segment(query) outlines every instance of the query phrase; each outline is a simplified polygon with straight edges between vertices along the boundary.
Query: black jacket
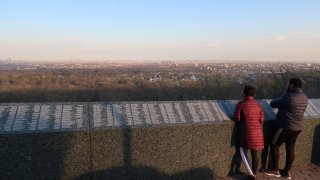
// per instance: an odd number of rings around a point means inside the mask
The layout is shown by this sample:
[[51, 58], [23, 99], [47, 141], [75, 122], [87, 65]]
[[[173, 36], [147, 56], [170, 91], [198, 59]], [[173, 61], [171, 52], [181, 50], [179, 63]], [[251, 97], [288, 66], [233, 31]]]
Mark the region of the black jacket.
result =
[[278, 112], [276, 116], [276, 123], [277, 127], [287, 129], [285, 130], [297, 131], [301, 131], [303, 128], [303, 116], [308, 104], [308, 100], [307, 96], [303, 93], [301, 89], [299, 89], [295, 91], [287, 91], [283, 96], [278, 99], [273, 100], [270, 102], [270, 106], [274, 108], [278, 108]]

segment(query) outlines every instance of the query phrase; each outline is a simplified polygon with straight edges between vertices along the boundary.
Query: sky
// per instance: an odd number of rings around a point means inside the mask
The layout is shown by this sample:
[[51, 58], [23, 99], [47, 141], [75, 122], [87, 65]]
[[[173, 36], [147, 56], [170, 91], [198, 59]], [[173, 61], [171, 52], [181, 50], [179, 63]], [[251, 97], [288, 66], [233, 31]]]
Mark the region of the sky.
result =
[[0, 59], [47, 61], [66, 60], [82, 60], [86, 61], [95, 60], [127, 61], [172, 60], [202, 60], [209, 61], [213, 60], [280, 61], [320, 61], [320, 0], [187, 0], [0, 0]]

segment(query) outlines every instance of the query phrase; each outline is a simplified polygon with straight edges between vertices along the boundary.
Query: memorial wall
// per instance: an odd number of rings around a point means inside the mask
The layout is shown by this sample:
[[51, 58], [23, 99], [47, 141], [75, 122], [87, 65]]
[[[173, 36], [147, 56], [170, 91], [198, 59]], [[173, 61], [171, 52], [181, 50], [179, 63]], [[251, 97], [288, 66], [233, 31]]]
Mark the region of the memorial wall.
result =
[[[122, 127], [143, 127], [163, 125], [176, 125], [190, 123], [220, 123], [232, 119], [237, 100], [226, 100], [224, 101], [173, 101], [151, 102], [103, 102], [89, 103], [85, 102], [81, 103], [16, 103], [0, 104], [0, 133], [21, 133], [57, 131], [79, 131], [93, 129], [104, 129]], [[320, 117], [320, 99], [311, 99], [305, 114], [305, 118], [316, 118]], [[276, 109], [269, 108], [269, 100], [259, 100], [265, 112], [265, 120], [271, 120], [275, 118]]]
[[[210, 177], [224, 177], [232, 172], [236, 172], [234, 160], [236, 154], [235, 145], [237, 134], [236, 126], [232, 120], [237, 100], [213, 101], [178, 101], [136, 102], [98, 102], [24, 103], [0, 103], [0, 179], [94, 179], [158, 179], [210, 179]], [[295, 164], [304, 165], [311, 162], [320, 163], [320, 146], [319, 142], [320, 126], [320, 99], [310, 99], [305, 115], [305, 127], [297, 142]], [[264, 109], [265, 121], [263, 128], [266, 140], [270, 133], [270, 128], [275, 118], [276, 110], [269, 107], [270, 100], [258, 100]], [[262, 163], [268, 160], [261, 158]], [[284, 163], [283, 155], [280, 163]], [[267, 149], [269, 144], [265, 143]]]

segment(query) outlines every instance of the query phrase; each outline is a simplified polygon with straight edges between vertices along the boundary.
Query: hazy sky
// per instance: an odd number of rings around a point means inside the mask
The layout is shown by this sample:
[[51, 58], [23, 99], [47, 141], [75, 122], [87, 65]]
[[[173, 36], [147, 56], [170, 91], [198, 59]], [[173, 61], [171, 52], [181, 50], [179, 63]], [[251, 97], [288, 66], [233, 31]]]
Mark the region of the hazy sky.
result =
[[0, 59], [39, 60], [43, 61], [52, 60], [80, 59], [87, 60], [237, 60], [273, 60], [277, 61], [288, 60], [320, 61], [320, 0], [314, 0], [164, 0], [0, 0]]

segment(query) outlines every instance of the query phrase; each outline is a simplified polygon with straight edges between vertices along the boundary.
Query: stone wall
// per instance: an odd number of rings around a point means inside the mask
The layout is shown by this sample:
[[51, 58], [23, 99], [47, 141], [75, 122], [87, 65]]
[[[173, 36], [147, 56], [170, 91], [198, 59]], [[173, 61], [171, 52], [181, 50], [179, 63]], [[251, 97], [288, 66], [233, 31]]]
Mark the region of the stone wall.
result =
[[[124, 179], [128, 178], [147, 179], [208, 179], [208, 177], [225, 176], [236, 171], [237, 165], [235, 154], [236, 125], [231, 121], [236, 101], [185, 101], [183, 102], [130, 102], [108, 103], [52, 103], [40, 104], [36, 103], [0, 104], [0, 173], [2, 179]], [[305, 116], [305, 127], [297, 142], [296, 157], [295, 164], [319, 163], [320, 150], [320, 121], [319, 100], [310, 100]], [[260, 100], [261, 104], [264, 108], [266, 120], [264, 124], [265, 136], [267, 141], [269, 129], [273, 122], [275, 111], [268, 106], [268, 100]], [[280, 159], [283, 166], [284, 154]], [[239, 171], [245, 171], [242, 164]]]

